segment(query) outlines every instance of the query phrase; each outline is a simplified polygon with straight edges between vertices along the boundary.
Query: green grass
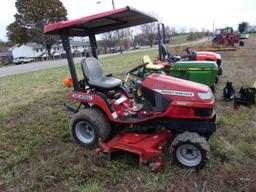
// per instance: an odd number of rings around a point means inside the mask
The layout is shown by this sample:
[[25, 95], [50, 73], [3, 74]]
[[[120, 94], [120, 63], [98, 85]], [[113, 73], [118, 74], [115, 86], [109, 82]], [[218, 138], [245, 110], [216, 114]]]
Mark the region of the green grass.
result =
[[[138, 167], [133, 158], [123, 157], [110, 162], [98, 157], [93, 150], [86, 150], [78, 146], [72, 139], [69, 133], [68, 124], [72, 114], [66, 111], [63, 106], [67, 94], [70, 89], [63, 86], [63, 79], [69, 75], [67, 66], [0, 78], [0, 191], [80, 191], [84, 192], [113, 191], [242, 191], [255, 191], [256, 151], [256, 140], [255, 107], [250, 109], [242, 107], [237, 110], [232, 109], [232, 104], [221, 101], [220, 96], [226, 80], [239, 77], [228, 70], [245, 70], [237, 68], [232, 55], [230, 60], [226, 55], [224, 68], [227, 72], [221, 79], [216, 91], [216, 109], [219, 116], [217, 132], [210, 139], [211, 153], [209, 161], [204, 169], [198, 173], [191, 170], [181, 169], [170, 163], [170, 158], [166, 153], [164, 159], [164, 168], [156, 172], [151, 173], [146, 166]], [[106, 74], [112, 73], [119, 78], [124, 78], [124, 73], [133, 67], [140, 64], [143, 55], [147, 54], [156, 59], [157, 51], [150, 51], [134, 52], [114, 55], [101, 60]], [[77, 67], [80, 79], [82, 78], [81, 69], [78, 63]]]
[[175, 41], [175, 44], [179, 44], [187, 42], [187, 37], [188, 39], [189, 34], [180, 34], [182, 35], [177, 35], [174, 37]]
[[249, 35], [249, 37], [255, 37], [256, 35], [256, 33], [248, 33]]
[[[63, 84], [65, 77], [69, 76], [68, 66], [63, 66], [65, 67], [61, 67], [33, 72], [26, 73], [12, 76], [2, 77], [0, 83], [0, 107], [0, 115], [8, 112], [14, 107], [22, 106], [24, 105], [40, 99], [45, 95], [49, 96], [53, 92], [58, 92], [66, 90]], [[150, 55], [152, 59], [156, 57], [157, 51], [147, 50], [149, 51], [144, 51], [125, 53], [123, 55], [119, 54], [107, 57], [102, 59], [101, 62], [104, 67], [105, 74], [113, 73], [116, 76], [120, 78], [124, 78], [124, 73], [134, 66], [141, 64], [142, 58], [145, 54]], [[80, 80], [82, 77], [80, 65], [81, 64], [77, 64], [76, 66]]]
[[12, 62], [11, 64], [1, 65], [0, 64], [0, 68], [9, 67], [10, 66], [14, 66], [14, 64]]

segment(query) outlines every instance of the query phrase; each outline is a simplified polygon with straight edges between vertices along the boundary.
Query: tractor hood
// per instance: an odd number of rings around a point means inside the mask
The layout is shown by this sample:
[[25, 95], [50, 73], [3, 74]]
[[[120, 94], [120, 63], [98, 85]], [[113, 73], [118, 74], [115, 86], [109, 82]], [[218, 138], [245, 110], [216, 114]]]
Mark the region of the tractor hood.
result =
[[209, 69], [213, 70], [217, 70], [218, 68], [218, 67], [215, 61], [179, 61], [177, 62], [172, 64], [172, 70], [180, 70], [185, 71], [183, 70], [187, 71], [188, 69], [191, 70], [209, 70]]
[[212, 58], [214, 60], [219, 60], [217, 59], [221, 60], [221, 55], [217, 53], [213, 52], [205, 51], [196, 51], [197, 56], [207, 58], [211, 59], [209, 58]]
[[190, 81], [177, 78], [161, 74], [155, 74], [155, 73], [150, 75], [145, 79], [143, 80], [142, 85], [144, 87], [164, 95], [169, 98], [174, 102], [176, 102], [180, 105], [182, 102], [184, 106], [185, 105], [190, 106], [196, 104], [194, 103], [207, 104], [203, 107], [209, 107], [206, 105], [212, 106], [214, 102], [214, 97], [212, 92], [210, 88], [206, 85], [201, 84]]

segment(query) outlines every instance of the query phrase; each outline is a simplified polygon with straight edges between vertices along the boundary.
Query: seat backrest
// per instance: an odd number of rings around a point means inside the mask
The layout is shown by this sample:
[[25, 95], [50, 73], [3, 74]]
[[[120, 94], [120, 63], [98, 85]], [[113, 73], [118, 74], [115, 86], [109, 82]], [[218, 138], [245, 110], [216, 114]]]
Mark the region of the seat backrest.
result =
[[91, 81], [96, 80], [102, 77], [103, 77], [103, 73], [101, 64], [99, 62], [96, 58], [90, 57], [88, 58], [86, 58], [81, 61], [82, 70], [85, 77], [86, 78]]
[[148, 55], [144, 55], [146, 56], [143, 56], [142, 60], [143, 64], [153, 64], [152, 60], [151, 59]]
[[163, 67], [165, 66], [161, 65], [154, 64], [148, 55], [144, 55], [142, 60], [143, 64], [146, 64], [146, 69], [153, 70], [159, 70], [165, 68]]

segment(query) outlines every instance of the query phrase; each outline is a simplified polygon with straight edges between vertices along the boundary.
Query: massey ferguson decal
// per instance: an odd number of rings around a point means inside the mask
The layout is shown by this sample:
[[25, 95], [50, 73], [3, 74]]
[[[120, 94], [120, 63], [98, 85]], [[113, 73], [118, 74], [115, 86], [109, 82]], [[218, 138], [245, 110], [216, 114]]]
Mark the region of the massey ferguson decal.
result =
[[179, 96], [190, 97], [194, 97], [194, 93], [192, 92], [181, 91], [175, 90], [167, 90], [159, 89], [155, 89], [153, 90], [162, 94], [169, 95]]
[[90, 100], [90, 101], [94, 98], [92, 96], [84, 95], [73, 93], [72, 96], [73, 98], [86, 100]]

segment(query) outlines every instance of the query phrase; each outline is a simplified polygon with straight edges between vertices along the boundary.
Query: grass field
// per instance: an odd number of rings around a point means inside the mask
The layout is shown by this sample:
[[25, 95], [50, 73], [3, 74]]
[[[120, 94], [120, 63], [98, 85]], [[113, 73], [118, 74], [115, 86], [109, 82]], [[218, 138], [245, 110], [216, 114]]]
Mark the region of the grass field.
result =
[[[224, 73], [216, 89], [216, 110], [219, 117], [219, 123], [217, 131], [210, 139], [211, 153], [209, 161], [204, 169], [199, 172], [183, 169], [171, 164], [167, 155], [165, 161], [163, 169], [157, 172], [150, 172], [146, 166], [138, 167], [134, 159], [126, 156], [109, 162], [96, 156], [94, 151], [84, 149], [75, 144], [69, 133], [68, 122], [72, 115], [64, 109], [63, 103], [69, 90], [63, 86], [63, 80], [68, 74], [68, 67], [62, 67], [0, 78], [0, 191], [78, 191], [90, 192], [107, 191], [211, 191], [256, 191], [256, 116], [255, 107], [249, 108], [241, 107], [237, 110], [233, 109], [232, 104], [223, 102], [221, 98], [222, 90], [227, 80], [234, 82], [236, 89], [243, 85], [251, 85], [255, 80], [256, 69], [255, 64], [256, 37], [246, 41], [246, 46], [234, 52], [223, 53], [223, 63]], [[140, 64], [143, 55], [149, 54], [152, 58], [156, 57], [157, 51], [130, 53], [108, 57], [101, 60], [106, 74], [113, 73], [118, 77], [123, 78], [124, 73], [133, 66]], [[78, 75], [81, 79], [81, 69]]]
[[174, 37], [175, 41], [174, 40], [174, 44], [179, 44], [187, 42], [187, 37], [188, 39], [189, 34], [180, 34], [182, 35], [178, 35]]
[[248, 32], [249, 36], [253, 37], [256, 36], [256, 33], [249, 33]]

